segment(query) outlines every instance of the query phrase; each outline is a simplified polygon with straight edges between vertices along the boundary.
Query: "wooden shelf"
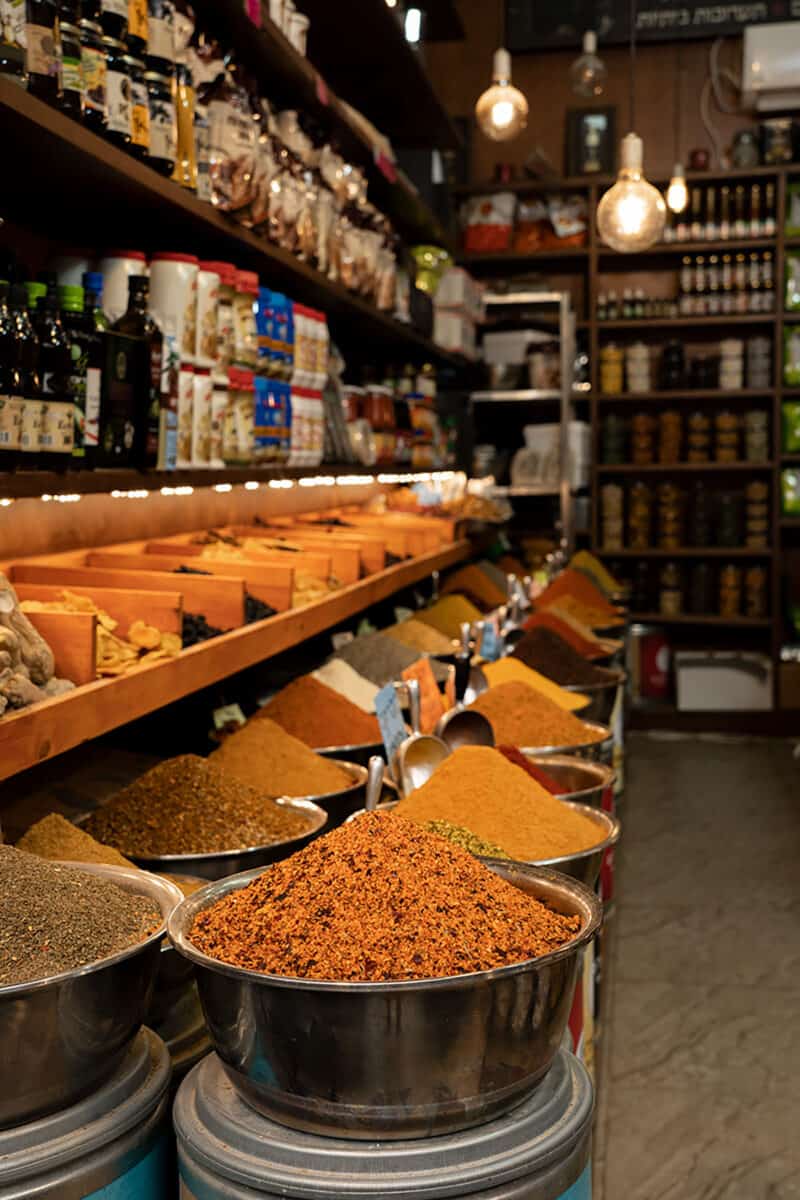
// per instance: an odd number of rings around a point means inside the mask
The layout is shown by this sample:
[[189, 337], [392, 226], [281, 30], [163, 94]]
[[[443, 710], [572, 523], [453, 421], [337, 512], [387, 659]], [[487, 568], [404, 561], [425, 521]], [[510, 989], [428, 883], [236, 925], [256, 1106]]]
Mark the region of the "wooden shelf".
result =
[[445, 549], [397, 564], [340, 590], [325, 599], [230, 632], [186, 650], [174, 659], [137, 669], [122, 677], [101, 680], [0, 719], [0, 780], [72, 748], [258, 663], [341, 623], [366, 608], [429, 576], [431, 572], [451, 566], [470, 556], [471, 545], [463, 539]]
[[774, 314], [744, 314], [694, 317], [618, 319], [597, 321], [598, 333], [608, 330], [635, 330], [655, 328], [683, 328], [700, 330], [706, 327], [773, 324], [777, 318]]
[[162, 488], [190, 487], [194, 488], [211, 487], [222, 484], [241, 485], [250, 482], [267, 483], [271, 480], [298, 480], [306, 478], [357, 476], [372, 481], [385, 474], [402, 476], [429, 472], [403, 465], [385, 465], [366, 467], [359, 464], [335, 464], [316, 467], [258, 466], [215, 470], [187, 469], [172, 471], [149, 471], [102, 469], [93, 471], [0, 473], [0, 499], [40, 498], [45, 495], [78, 495], [145, 490], [156, 491]]
[[655, 548], [640, 550], [627, 548], [619, 550], [611, 550], [594, 546], [592, 552], [604, 558], [663, 558], [667, 559], [678, 558], [767, 558], [772, 556], [773, 552], [771, 548], [761, 549], [740, 548], [730, 549], [719, 547], [684, 548], [670, 550]]
[[670, 473], [677, 472], [721, 472], [740, 471], [755, 472], [771, 470], [773, 465], [772, 461], [758, 462], [735, 462], [727, 463], [713, 461], [704, 463], [689, 463], [685, 462], [671, 463], [654, 463], [642, 465], [630, 464], [610, 465], [596, 464], [596, 472], [604, 474]]
[[123, 229], [129, 242], [145, 250], [165, 249], [190, 251], [213, 258], [231, 257], [237, 264], [259, 270], [271, 286], [280, 287], [297, 300], [324, 310], [336, 339], [347, 346], [378, 348], [412, 357], [460, 363], [461, 359], [438, 349], [430, 339], [379, 310], [374, 305], [328, 279], [316, 269], [240, 225], [184, 189], [4, 78], [0, 78], [0, 104], [6, 145], [15, 165], [15, 185], [4, 194], [4, 216], [27, 226], [33, 223], [44, 230], [53, 228], [53, 197], [57, 195], [60, 227], [69, 230], [73, 244], [117, 245]]
[[781, 528], [792, 530], [800, 530], [800, 517], [782, 516], [779, 521]]
[[623, 252], [617, 251], [603, 243], [598, 244], [598, 252], [601, 257], [613, 258], [622, 261], [634, 261], [661, 256], [680, 255], [695, 253], [722, 252], [727, 250], [744, 251], [775, 248], [776, 238], [757, 237], [759, 238], [732, 238], [725, 240], [705, 240], [659, 243], [645, 250], [633, 252]]
[[[615, 182], [616, 176], [596, 175], [566, 177], [550, 177], [540, 180], [530, 178], [516, 179], [506, 182], [489, 181], [456, 185], [450, 189], [456, 195], [487, 194], [500, 191], [526, 192], [587, 189], [591, 187], [606, 188]], [[718, 182], [728, 182], [733, 179], [743, 180], [752, 178], [777, 177], [780, 168], [767, 166], [741, 169], [734, 168], [724, 171], [685, 171], [687, 182], [709, 183]], [[670, 181], [666, 178], [650, 181], [658, 186], [665, 185]], [[800, 171], [799, 164], [791, 164], [786, 170]]]
[[776, 388], [754, 389], [745, 388], [732, 390], [716, 388], [708, 389], [693, 389], [689, 388], [670, 390], [653, 390], [637, 393], [599, 394], [597, 398], [600, 403], [632, 403], [658, 401], [667, 401], [671, 402], [682, 400], [691, 403], [701, 400], [714, 400], [719, 399], [727, 401], [768, 397], [774, 396]]
[[718, 615], [697, 615], [684, 613], [676, 616], [668, 616], [655, 611], [648, 613], [630, 613], [630, 620], [645, 623], [656, 623], [664, 625], [689, 625], [750, 628], [755, 629], [769, 628], [771, 624], [770, 618], [725, 617]]
[[484, 267], [499, 267], [520, 268], [537, 263], [573, 263], [581, 264], [588, 261], [589, 252], [588, 247], [566, 247], [561, 249], [557, 248], [526, 253], [510, 249], [484, 252], [460, 252], [456, 258], [459, 264], [472, 270], [478, 270]]
[[[310, 19], [308, 54], [310, 59], [343, 98], [365, 114], [396, 146], [453, 150], [461, 146], [460, 135], [439, 96], [424, 63], [422, 51], [406, 42], [402, 23], [403, 8], [389, 8], [383, 0], [349, 0], [346, 13], [353, 35], [343, 35], [341, 8], [328, 0], [303, 0], [302, 10]], [[408, 104], [402, 101], [403, 96], [410, 98]]]

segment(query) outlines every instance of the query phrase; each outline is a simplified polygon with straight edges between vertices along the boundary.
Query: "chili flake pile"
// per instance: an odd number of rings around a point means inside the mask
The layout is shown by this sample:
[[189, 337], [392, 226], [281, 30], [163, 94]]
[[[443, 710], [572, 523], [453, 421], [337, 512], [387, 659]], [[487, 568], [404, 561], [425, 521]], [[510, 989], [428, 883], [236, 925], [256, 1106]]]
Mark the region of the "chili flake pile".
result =
[[376, 812], [362, 815], [266, 871], [245, 888], [232, 892], [196, 916], [189, 936], [196, 947], [207, 955], [243, 968], [290, 977], [335, 981], [372, 982], [435, 978], [497, 968], [535, 958], [561, 947], [581, 930], [580, 917], [560, 915], [491, 872], [468, 853], [399, 816]]

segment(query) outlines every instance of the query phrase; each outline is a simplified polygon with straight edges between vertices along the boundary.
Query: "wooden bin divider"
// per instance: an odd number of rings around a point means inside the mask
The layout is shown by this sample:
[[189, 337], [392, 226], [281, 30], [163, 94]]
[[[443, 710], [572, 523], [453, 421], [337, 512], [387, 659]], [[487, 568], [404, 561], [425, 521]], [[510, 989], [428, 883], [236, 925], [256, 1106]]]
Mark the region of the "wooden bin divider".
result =
[[32, 612], [26, 614], [31, 623], [49, 645], [54, 655], [56, 677], [67, 679], [78, 685], [94, 682], [97, 677], [96, 660], [96, 627], [97, 619], [95, 614], [60, 611]]
[[[262, 540], [267, 543], [282, 542], [296, 546], [303, 550], [330, 555], [332, 574], [345, 586], [358, 581], [362, 577], [361, 562], [361, 553], [357, 544], [335, 542], [326, 536], [307, 535], [304, 531], [288, 531], [284, 529], [269, 530], [261, 526], [231, 526], [226, 530], [237, 537]], [[370, 573], [365, 568], [363, 574]]]
[[[220, 558], [202, 559], [198, 566], [205, 570], [205, 563], [210, 562], [237, 567], [251, 563], [256, 566], [269, 564], [281, 568], [303, 571], [317, 578], [326, 580], [330, 577], [332, 569], [331, 556], [320, 553], [308, 553], [301, 551], [258, 549], [248, 549], [241, 558], [230, 559]], [[201, 558], [203, 547], [186, 543], [163, 541], [155, 541], [146, 543], [145, 553], [149, 555], [170, 555], [190, 553], [194, 559]]]
[[164, 633], [182, 633], [183, 598], [179, 591], [161, 593], [123, 588], [103, 588], [77, 584], [68, 587], [51, 584], [15, 583], [15, 589], [20, 600], [58, 601], [65, 589], [87, 597], [118, 622], [117, 635], [125, 638], [132, 623], [141, 619]]
[[[202, 570], [213, 576], [243, 578], [248, 593], [280, 612], [288, 610], [291, 606], [293, 582], [293, 570], [288, 567], [253, 565], [246, 563], [203, 560]], [[193, 566], [192, 556], [179, 553], [173, 556], [154, 554], [127, 554], [120, 552], [109, 552], [97, 551], [86, 554], [86, 567], [126, 570], [132, 572], [145, 571], [170, 573], [182, 566]]]
[[[368, 575], [386, 568], [386, 552], [397, 553], [389, 547], [387, 536], [356, 528], [344, 528], [327, 524], [319, 525], [314, 524], [313, 529], [314, 535], [323, 535], [332, 539], [358, 545], [362, 556], [362, 561]], [[271, 528], [280, 529], [288, 536], [292, 536], [296, 526], [289, 518], [272, 518]], [[406, 557], [404, 551], [398, 557]], [[304, 522], [301, 528], [306, 527]]]
[[241, 577], [175, 575], [157, 570], [137, 571], [114, 566], [107, 569], [91, 566], [76, 566], [40, 559], [12, 563], [9, 569], [12, 583], [50, 584], [62, 587], [84, 586], [145, 591], [172, 594], [177, 587], [183, 599], [184, 612], [205, 616], [209, 625], [228, 631], [243, 626], [245, 619], [245, 581]]

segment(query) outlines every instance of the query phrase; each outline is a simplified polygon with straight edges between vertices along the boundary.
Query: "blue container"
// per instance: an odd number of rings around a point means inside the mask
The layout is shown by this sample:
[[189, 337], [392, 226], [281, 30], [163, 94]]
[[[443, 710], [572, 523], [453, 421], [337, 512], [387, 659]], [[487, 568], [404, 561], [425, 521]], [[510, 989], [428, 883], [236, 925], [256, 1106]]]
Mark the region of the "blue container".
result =
[[162, 1040], [144, 1027], [131, 1045], [116, 1073], [92, 1095], [67, 1109], [0, 1133], [0, 1200], [135, 1200], [174, 1200], [176, 1185], [173, 1137], [169, 1121], [170, 1056]]
[[235, 1091], [216, 1055], [210, 1055], [186, 1077], [178, 1092], [173, 1114], [177, 1138], [182, 1200], [337, 1200], [355, 1196], [362, 1200], [428, 1200], [437, 1197], [474, 1198], [478, 1200], [591, 1200], [591, 1133], [594, 1089], [585, 1068], [573, 1055], [561, 1050], [544, 1080], [526, 1101], [503, 1117], [482, 1126], [444, 1136], [403, 1141], [371, 1142], [316, 1136], [276, 1124], [252, 1110]]

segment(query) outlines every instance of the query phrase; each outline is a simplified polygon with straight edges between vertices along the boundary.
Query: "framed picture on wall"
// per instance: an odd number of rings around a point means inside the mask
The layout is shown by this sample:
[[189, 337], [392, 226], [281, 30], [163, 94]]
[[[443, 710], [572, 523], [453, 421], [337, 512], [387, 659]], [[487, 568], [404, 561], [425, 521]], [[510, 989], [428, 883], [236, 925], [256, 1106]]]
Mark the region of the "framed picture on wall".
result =
[[605, 175], [614, 174], [616, 169], [616, 110], [613, 106], [588, 109], [568, 109], [566, 116], [566, 175], [571, 176]]

